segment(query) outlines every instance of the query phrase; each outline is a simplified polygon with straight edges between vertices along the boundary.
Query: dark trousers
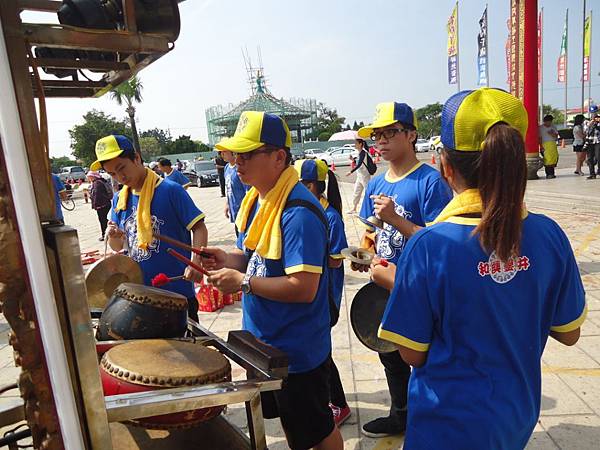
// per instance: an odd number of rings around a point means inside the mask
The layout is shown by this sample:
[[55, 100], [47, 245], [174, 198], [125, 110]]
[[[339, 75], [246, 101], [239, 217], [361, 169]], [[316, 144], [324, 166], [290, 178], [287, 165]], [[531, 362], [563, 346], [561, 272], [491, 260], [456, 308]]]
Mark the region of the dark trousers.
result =
[[105, 236], [108, 220], [108, 214], [110, 210], [111, 206], [110, 204], [102, 208], [96, 210], [100, 224], [101, 230], [101, 236]]
[[545, 172], [547, 177], [548, 176], [554, 176], [555, 174], [555, 166], [544, 166]]
[[398, 351], [387, 353], [379, 353], [378, 356], [385, 369], [385, 373], [391, 398], [390, 417], [395, 417], [404, 424], [406, 420], [406, 411], [408, 388], [408, 384], [411, 371], [410, 366], [403, 361]]
[[343, 408], [347, 406], [347, 403], [341, 380], [338, 370], [335, 363], [331, 358], [330, 377], [330, 402], [334, 405], [338, 407]]
[[221, 196], [224, 197], [225, 195], [225, 184], [224, 169], [218, 169], [218, 175], [220, 188], [221, 192]]
[[[587, 161], [590, 172], [590, 176], [594, 176], [599, 174], [600, 170], [600, 144], [595, 144], [591, 145], [588, 145], [587, 152]], [[598, 166], [598, 171], [594, 170], [596, 165]]]

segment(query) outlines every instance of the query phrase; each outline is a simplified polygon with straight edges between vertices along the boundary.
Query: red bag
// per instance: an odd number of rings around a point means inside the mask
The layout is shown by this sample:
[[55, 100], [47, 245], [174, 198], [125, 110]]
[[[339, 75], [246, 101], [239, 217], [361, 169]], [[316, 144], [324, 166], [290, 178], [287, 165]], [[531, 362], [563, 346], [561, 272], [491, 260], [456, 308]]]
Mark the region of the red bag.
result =
[[241, 292], [233, 294], [224, 294], [211, 284], [203, 282], [195, 285], [196, 297], [198, 301], [200, 311], [209, 312], [213, 312], [224, 307], [224, 305], [232, 305], [237, 299], [241, 300]]

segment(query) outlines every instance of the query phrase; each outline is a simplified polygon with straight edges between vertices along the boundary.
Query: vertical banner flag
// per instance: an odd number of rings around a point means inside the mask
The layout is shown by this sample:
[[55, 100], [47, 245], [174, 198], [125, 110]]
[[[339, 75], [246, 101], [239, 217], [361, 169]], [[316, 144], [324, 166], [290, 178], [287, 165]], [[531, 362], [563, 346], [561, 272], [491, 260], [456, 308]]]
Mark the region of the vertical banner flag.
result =
[[538, 15], [537, 34], [537, 49], [538, 71], [538, 80], [542, 80], [542, 54], [543, 24], [542, 11], [540, 11]]
[[568, 25], [567, 18], [565, 18], [565, 23], [562, 36], [561, 42], [561, 46], [560, 55], [558, 61], [558, 82], [563, 84], [566, 80], [567, 49], [568, 41], [567, 37], [568, 31]]
[[505, 45], [506, 64], [507, 72], [507, 83], [510, 87], [511, 79], [511, 28], [510, 17], [507, 21], [508, 34], [507, 39]]
[[488, 85], [488, 39], [487, 30], [488, 26], [487, 9], [487, 5], [479, 22], [480, 29], [477, 40], [478, 42], [478, 58], [477, 62], [478, 70], [478, 85]]
[[590, 60], [591, 28], [591, 16], [588, 15], [585, 21], [584, 32], [584, 61], [583, 59], [584, 68], [583, 81], [589, 81], [590, 73], [590, 63], [589, 65]]
[[448, 84], [457, 84], [458, 80], [458, 39], [457, 32], [458, 34], [457, 25], [457, 14], [458, 2], [454, 8], [451, 15], [448, 20], [447, 25], [448, 40], [447, 42], [448, 64]]

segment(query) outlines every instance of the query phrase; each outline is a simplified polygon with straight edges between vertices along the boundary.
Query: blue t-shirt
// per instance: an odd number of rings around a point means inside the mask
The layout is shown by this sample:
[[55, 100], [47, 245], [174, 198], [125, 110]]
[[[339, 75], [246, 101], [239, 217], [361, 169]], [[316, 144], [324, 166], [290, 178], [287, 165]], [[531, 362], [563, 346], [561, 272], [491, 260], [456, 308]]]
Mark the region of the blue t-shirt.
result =
[[576, 262], [568, 239], [557, 224], [545, 216], [530, 213], [523, 223], [520, 256], [504, 264], [492, 252], [491, 257], [482, 250], [477, 236], [471, 235], [479, 219], [453, 218], [420, 231], [410, 239], [399, 261], [395, 282], [381, 325], [380, 336], [414, 350], [429, 352], [424, 366], [413, 369], [409, 386], [409, 402], [405, 449], [521, 449], [525, 447], [540, 413], [541, 379], [540, 359], [551, 330], [566, 332], [577, 328], [585, 319], [585, 294]]
[[[167, 253], [167, 249], [172, 247], [180, 253], [189, 258], [190, 253], [154, 238], [145, 251], [137, 246], [137, 210], [139, 195], [130, 190], [126, 210], [115, 212], [118, 199], [118, 193], [114, 195], [111, 211], [111, 220], [117, 223], [118, 227], [126, 233], [127, 245], [130, 257], [140, 264], [144, 277], [144, 284], [150, 286], [152, 279], [159, 273], [164, 273], [170, 277], [182, 275], [186, 268], [186, 264], [171, 256]], [[188, 193], [178, 184], [165, 180], [159, 179], [151, 203], [151, 218], [153, 226], [153, 232], [173, 238], [191, 246], [190, 231], [198, 221], [206, 217], [195, 205]], [[181, 280], [166, 284], [163, 289], [178, 293], [188, 298], [195, 296], [192, 282]]]
[[[248, 259], [247, 273], [259, 277], [279, 277], [303, 271], [321, 274], [317, 295], [311, 303], [288, 303], [272, 300], [252, 294], [244, 295], [242, 303], [243, 315], [243, 328], [249, 331], [259, 339], [285, 352], [289, 358], [289, 373], [300, 373], [310, 371], [323, 363], [331, 351], [330, 322], [327, 281], [327, 271], [322, 271], [326, 261], [326, 251], [327, 239], [325, 226], [315, 214], [306, 207], [299, 206], [285, 209], [282, 214], [281, 224], [282, 238], [282, 255], [280, 260], [272, 260], [263, 258], [256, 253], [244, 248], [245, 232], [240, 232], [238, 239], [238, 247], [245, 252]], [[298, 183], [289, 194], [288, 199], [302, 199], [320, 206], [318, 201], [304, 185]], [[253, 219], [256, 211], [256, 206], [248, 219], [248, 226]]]
[[234, 223], [242, 201], [246, 193], [250, 187], [242, 182], [237, 173], [236, 166], [228, 163], [225, 167], [224, 173], [226, 194], [229, 210], [230, 221]]
[[170, 180], [168, 181], [174, 182], [184, 187], [188, 187], [191, 183], [189, 179], [178, 170], [177, 169], [173, 169], [170, 174], [168, 174], [164, 173], [164, 175], [165, 179]]
[[[369, 196], [383, 194], [394, 199], [396, 213], [400, 216], [419, 226], [425, 226], [434, 220], [452, 198], [452, 192], [437, 170], [423, 163], [418, 163], [405, 175], [397, 179], [392, 179], [387, 172], [373, 178], [367, 185], [361, 211], [361, 217], [367, 218], [374, 213], [374, 202]], [[384, 224], [384, 229], [377, 229], [376, 250], [378, 256], [396, 264], [406, 243], [406, 238], [397, 230], [389, 224]]]
[[52, 173], [52, 179], [54, 188], [55, 198], [55, 214], [56, 218], [60, 220], [64, 220], [61, 204], [60, 193], [65, 190], [65, 187], [58, 176]]
[[[325, 210], [325, 215], [327, 219], [329, 227], [329, 256], [335, 259], [342, 259], [341, 250], [348, 247], [347, 239], [345, 234], [344, 223], [339, 213], [330, 204]], [[335, 303], [338, 308], [340, 308], [343, 291], [344, 281], [344, 266], [343, 264], [338, 268], [328, 268], [329, 275]]]

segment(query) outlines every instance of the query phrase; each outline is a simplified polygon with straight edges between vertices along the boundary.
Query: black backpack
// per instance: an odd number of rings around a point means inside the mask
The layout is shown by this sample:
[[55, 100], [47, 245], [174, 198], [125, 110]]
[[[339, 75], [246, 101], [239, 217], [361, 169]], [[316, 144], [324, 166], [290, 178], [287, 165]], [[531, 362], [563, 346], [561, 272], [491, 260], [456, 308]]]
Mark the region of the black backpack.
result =
[[374, 175], [377, 171], [377, 167], [369, 153], [365, 150], [366, 156], [364, 163], [370, 175]]
[[[326, 239], [327, 245], [325, 257], [324, 270], [328, 270], [329, 246], [329, 227], [328, 222], [323, 211], [314, 204], [306, 200], [300, 199], [287, 200], [283, 210], [294, 207], [305, 207], [318, 217], [319, 219], [325, 227], [326, 231]], [[332, 327], [338, 322], [339, 316], [339, 311], [335, 303], [333, 291], [333, 287], [331, 277], [328, 277], [327, 289], [328, 293], [328, 300], [330, 316], [330, 327]]]

